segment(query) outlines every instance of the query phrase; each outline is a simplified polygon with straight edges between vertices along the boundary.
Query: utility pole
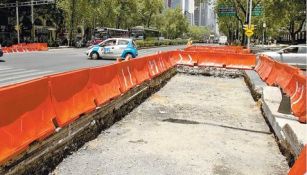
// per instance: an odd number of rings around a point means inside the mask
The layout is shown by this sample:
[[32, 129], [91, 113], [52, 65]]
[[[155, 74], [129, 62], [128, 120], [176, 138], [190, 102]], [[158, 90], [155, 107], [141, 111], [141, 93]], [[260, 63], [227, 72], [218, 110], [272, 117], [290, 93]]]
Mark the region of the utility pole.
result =
[[17, 37], [18, 45], [20, 42], [20, 33], [19, 18], [19, 14], [18, 1], [16, 1], [16, 23]]
[[31, 33], [32, 40], [34, 43], [35, 39], [35, 33], [34, 18], [34, 9], [33, 0], [31, 0], [31, 22], [32, 26]]
[[[249, 13], [248, 24], [248, 28], [251, 28], [251, 23], [252, 9], [252, 0], [249, 0]], [[247, 44], [247, 49], [251, 48], [250, 47], [250, 39], [251, 41], [250, 37], [248, 37]]]
[[201, 26], [201, 1], [199, 1], [199, 26]]
[[70, 47], [73, 43], [72, 42], [73, 33], [74, 23], [75, 10], [75, 6], [76, 0], [72, 0], [72, 4], [71, 9], [72, 7], [71, 12], [71, 20], [70, 29], [69, 40], [68, 44]]
[[266, 23], [264, 21], [263, 26], [263, 39], [262, 44], [264, 47], [265, 41], [265, 33], [266, 27]]

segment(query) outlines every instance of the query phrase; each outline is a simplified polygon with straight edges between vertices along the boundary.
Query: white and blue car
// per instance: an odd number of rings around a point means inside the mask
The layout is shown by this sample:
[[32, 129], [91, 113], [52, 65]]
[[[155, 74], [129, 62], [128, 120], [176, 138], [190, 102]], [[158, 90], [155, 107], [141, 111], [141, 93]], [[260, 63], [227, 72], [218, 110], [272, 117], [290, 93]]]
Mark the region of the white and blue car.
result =
[[96, 45], [89, 47], [89, 49], [86, 53], [89, 59], [93, 59], [94, 60], [101, 58], [106, 59], [110, 59], [123, 58], [121, 59], [130, 58], [134, 58], [138, 56], [138, 53], [136, 45], [132, 39], [126, 38], [110, 38]]

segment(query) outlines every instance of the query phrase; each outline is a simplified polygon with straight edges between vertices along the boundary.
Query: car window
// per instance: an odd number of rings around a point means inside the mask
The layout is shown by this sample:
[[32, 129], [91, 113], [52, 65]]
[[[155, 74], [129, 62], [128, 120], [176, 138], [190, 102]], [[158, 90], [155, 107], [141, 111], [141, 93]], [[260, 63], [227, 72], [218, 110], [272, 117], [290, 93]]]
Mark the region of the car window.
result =
[[298, 52], [298, 53], [302, 53], [306, 54], [307, 52], [307, 47], [299, 47]]
[[112, 46], [116, 45], [116, 40], [110, 40], [106, 41], [99, 45], [102, 46]]
[[298, 53], [298, 47], [291, 47], [284, 49], [283, 52], [286, 53]]
[[136, 49], [137, 46], [134, 41], [132, 41], [133, 47], [135, 47]]
[[129, 41], [125, 40], [119, 40], [118, 43], [118, 45], [128, 45]]

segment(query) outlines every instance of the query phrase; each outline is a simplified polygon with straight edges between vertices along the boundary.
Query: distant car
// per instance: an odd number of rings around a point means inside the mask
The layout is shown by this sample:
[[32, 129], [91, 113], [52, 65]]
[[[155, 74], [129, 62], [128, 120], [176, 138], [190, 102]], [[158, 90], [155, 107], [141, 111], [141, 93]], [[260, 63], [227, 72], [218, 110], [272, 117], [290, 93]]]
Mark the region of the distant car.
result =
[[227, 36], [220, 36], [219, 39], [218, 43], [221, 45], [226, 45], [227, 43]]
[[4, 56], [3, 55], [3, 52], [1, 44], [0, 46], [0, 57]]
[[123, 59], [128, 57], [130, 58], [134, 58], [138, 56], [138, 51], [136, 45], [132, 39], [126, 38], [110, 38], [96, 45], [89, 47], [89, 50], [85, 53], [87, 54], [89, 59], [100, 59], [98, 58], [111, 59], [121, 58]]
[[278, 61], [289, 64], [290, 65], [298, 67], [298, 68], [306, 70], [307, 54], [307, 46], [305, 45], [291, 45], [291, 46], [281, 49], [277, 51], [272, 51], [257, 53], [259, 54], [263, 54], [268, 56]]

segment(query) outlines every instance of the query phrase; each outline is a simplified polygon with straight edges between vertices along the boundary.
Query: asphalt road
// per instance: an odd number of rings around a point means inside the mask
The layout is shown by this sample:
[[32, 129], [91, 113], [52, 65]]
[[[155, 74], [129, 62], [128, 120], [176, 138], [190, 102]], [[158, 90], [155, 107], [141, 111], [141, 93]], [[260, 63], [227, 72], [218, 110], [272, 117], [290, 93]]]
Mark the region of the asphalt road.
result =
[[[52, 49], [48, 51], [40, 52], [15, 53], [7, 54], [0, 58], [0, 86], [3, 86], [20, 82], [43, 76], [77, 69], [105, 65], [110, 64], [114, 62], [114, 60], [88, 60], [85, 54], [86, 48], [77, 49], [73, 48], [64, 48], [62, 49]], [[184, 48], [186, 46], [174, 46], [162, 47], [146, 49], [139, 50], [139, 56], [153, 54], [159, 51], [166, 51], [180, 49]]]

